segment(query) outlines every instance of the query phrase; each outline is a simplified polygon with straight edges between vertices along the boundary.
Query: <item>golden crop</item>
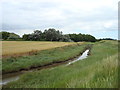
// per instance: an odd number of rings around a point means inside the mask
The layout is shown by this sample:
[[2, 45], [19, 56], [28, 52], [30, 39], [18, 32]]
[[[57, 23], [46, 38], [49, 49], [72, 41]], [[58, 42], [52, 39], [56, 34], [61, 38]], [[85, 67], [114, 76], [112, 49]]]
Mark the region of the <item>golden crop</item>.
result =
[[9, 56], [15, 54], [19, 54], [26, 53], [32, 51], [37, 51], [49, 49], [58, 47], [62, 47], [63, 46], [77, 44], [73, 42], [48, 42], [44, 41], [46, 42], [42, 41], [2, 41], [2, 56], [7, 56], [5, 55]]

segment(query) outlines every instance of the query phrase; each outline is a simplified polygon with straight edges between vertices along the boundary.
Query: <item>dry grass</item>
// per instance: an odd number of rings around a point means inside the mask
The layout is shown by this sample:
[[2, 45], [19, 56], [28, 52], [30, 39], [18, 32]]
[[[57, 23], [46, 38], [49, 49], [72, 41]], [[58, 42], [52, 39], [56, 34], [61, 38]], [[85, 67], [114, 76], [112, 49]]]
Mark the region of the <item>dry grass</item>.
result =
[[[2, 54], [3, 58], [5, 56], [9, 56], [16, 55], [14, 56], [21, 55], [35, 51], [39, 51], [53, 48], [65, 46], [70, 45], [77, 44], [73, 42], [47, 42], [33, 41], [2, 41]], [[82, 44], [82, 43], [83, 42], [79, 43]]]

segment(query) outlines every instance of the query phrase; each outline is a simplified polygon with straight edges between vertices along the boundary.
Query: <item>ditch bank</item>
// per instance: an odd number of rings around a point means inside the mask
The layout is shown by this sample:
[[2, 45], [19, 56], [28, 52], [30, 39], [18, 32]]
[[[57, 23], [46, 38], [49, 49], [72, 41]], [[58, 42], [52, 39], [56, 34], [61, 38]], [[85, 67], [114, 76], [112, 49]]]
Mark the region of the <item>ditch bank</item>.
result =
[[70, 62], [75, 61], [77, 60], [78, 62], [78, 58], [79, 60], [81, 56], [88, 50], [90, 51], [87, 52], [87, 56], [90, 55], [91, 55], [91, 53], [92, 45], [88, 45], [88, 46], [84, 48], [82, 52], [78, 55], [77, 55], [74, 57], [64, 61], [57, 61], [46, 64], [41, 66], [35, 67], [31, 67], [28, 69], [23, 69], [25, 68], [18, 70], [20, 71], [15, 71], [7, 73], [3, 73], [2, 78], [2, 82], [0, 82], [0, 85], [4, 85], [12, 81], [18, 80], [21, 75], [28, 72], [32, 72], [38, 70], [50, 68], [55, 67], [59, 65], [66, 64]]

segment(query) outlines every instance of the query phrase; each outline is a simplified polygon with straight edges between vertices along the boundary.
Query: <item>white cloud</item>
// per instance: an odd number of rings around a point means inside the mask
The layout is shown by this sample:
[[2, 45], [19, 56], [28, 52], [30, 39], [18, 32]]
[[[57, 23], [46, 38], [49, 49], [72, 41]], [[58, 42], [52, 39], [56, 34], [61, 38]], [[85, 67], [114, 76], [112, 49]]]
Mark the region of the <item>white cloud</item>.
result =
[[21, 34], [24, 33], [31, 32], [33, 29], [38, 28], [43, 29], [47, 28], [52, 27], [62, 30], [65, 33], [80, 33], [78, 32], [87, 33], [93, 34], [97, 32], [112, 31], [118, 30], [117, 29], [117, 25], [118, 14], [117, 10], [118, 6], [118, 0], [2, 0], [2, 4], [3, 10], [2, 15], [3, 13], [3, 23], [5, 27], [2, 28], [15, 31]]

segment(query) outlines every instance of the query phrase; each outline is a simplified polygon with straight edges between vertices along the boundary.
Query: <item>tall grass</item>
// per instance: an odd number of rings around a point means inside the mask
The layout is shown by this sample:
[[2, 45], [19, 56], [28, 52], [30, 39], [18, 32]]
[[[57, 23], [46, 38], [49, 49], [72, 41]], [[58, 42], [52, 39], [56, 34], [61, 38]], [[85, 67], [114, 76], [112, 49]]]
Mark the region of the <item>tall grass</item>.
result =
[[89, 81], [88, 84], [89, 82], [88, 86], [92, 86], [96, 88], [99, 87], [107, 87], [105, 88], [110, 87], [108, 88], [118, 87], [118, 54], [115, 54], [115, 55], [108, 57], [101, 62], [102, 63], [97, 63], [95, 67], [96, 68], [95, 73], [92, 79], [92, 80]]
[[43, 70], [39, 71], [30, 72], [25, 74], [21, 76], [21, 78], [17, 81], [12, 82], [5, 86], [3, 87], [12, 88], [117, 88], [118, 86], [118, 53], [118, 49], [117, 45], [119, 45], [114, 41], [106, 41], [104, 42], [99, 42], [94, 45], [92, 49], [91, 54], [88, 58], [85, 59], [72, 64], [68, 66], [64, 65], [53, 68]]

